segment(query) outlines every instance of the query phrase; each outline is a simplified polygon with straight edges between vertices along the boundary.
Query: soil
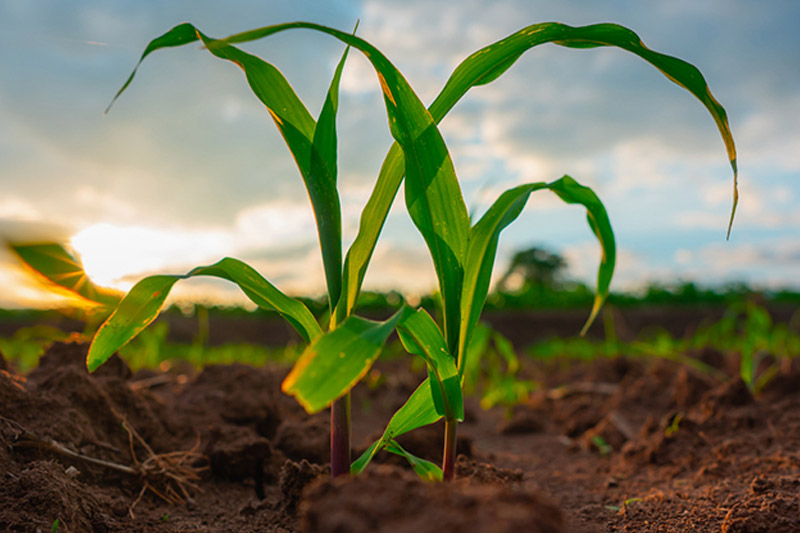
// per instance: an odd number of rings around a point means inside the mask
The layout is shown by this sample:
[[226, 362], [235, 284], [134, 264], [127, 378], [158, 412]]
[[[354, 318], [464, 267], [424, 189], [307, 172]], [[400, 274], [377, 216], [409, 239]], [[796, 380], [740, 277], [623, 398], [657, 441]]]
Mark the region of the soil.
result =
[[[198, 373], [178, 367], [161, 374], [143, 370], [135, 374], [116, 356], [91, 376], [85, 370], [86, 343], [53, 343], [29, 376], [16, 375], [0, 357], [0, 531], [50, 532], [58, 518], [58, 532], [227, 532], [284, 531], [329, 532], [530, 532], [655, 531], [800, 532], [800, 366], [795, 359], [755, 398], [738, 378], [728, 355], [712, 352], [692, 354], [730, 376], [723, 380], [665, 360], [602, 359], [591, 363], [526, 361], [521, 374], [544, 384], [525, 404], [509, 409], [482, 410], [469, 398], [467, 420], [459, 426], [460, 446], [456, 482], [426, 485], [392, 456], [381, 455], [360, 477], [330, 480], [327, 461], [328, 421], [324, 414], [309, 416], [291, 399], [279, 393], [286, 367], [210, 366]], [[380, 386], [358, 385], [353, 394], [353, 435], [357, 453], [363, 450], [422, 378], [404, 361], [392, 361], [379, 365], [369, 379]], [[434, 425], [400, 439], [411, 452], [437, 462], [441, 453], [441, 427]]]

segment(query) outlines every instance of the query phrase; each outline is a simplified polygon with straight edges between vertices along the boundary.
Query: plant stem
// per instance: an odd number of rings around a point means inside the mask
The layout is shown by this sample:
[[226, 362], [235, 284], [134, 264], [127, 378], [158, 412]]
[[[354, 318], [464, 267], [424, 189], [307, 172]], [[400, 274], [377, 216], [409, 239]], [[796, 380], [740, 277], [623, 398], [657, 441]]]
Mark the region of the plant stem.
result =
[[351, 435], [351, 423], [350, 414], [351, 398], [349, 393], [338, 400], [331, 404], [331, 476], [335, 478], [339, 476], [349, 474], [351, 461], [351, 449], [350, 445]]
[[445, 436], [443, 458], [443, 481], [452, 481], [455, 476], [456, 448], [457, 438], [457, 421], [452, 419], [445, 419]]

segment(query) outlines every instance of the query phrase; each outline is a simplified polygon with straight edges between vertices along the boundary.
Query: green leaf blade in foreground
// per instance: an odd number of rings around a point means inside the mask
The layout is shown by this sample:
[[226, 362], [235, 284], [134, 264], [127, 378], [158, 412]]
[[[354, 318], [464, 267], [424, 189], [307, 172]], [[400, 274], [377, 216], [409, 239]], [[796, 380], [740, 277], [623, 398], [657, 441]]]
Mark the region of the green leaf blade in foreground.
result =
[[345, 50], [337, 66], [315, 128], [312, 141], [307, 188], [313, 205], [320, 243], [328, 293], [330, 310], [333, 310], [340, 297], [342, 272], [342, 239], [341, 206], [337, 187], [338, 171], [338, 144], [336, 127], [339, 87], [342, 73], [349, 51], [349, 45]]
[[123, 296], [117, 291], [96, 285], [89, 278], [79, 260], [62, 245], [54, 242], [44, 242], [42, 243], [7, 243], [9, 250], [17, 256], [32, 273], [41, 278], [46, 282], [57, 286], [78, 297], [89, 305], [107, 308], [116, 306]]
[[436, 412], [449, 420], [461, 421], [464, 417], [463, 401], [460, 376], [453, 357], [448, 350], [447, 344], [434, 320], [424, 308], [406, 315], [396, 327], [401, 341], [408, 352], [422, 357], [428, 365], [432, 397]]
[[253, 268], [241, 261], [233, 258], [225, 258], [210, 266], [198, 267], [182, 278], [197, 276], [212, 276], [228, 280], [238, 285], [245, 295], [261, 308], [276, 311], [292, 325], [306, 343], [310, 342], [322, 333], [321, 329], [314, 316], [302, 302], [286, 295], [262, 276]]
[[282, 390], [293, 397], [310, 413], [318, 412], [349, 391], [369, 370], [379, 355], [384, 344], [407, 308], [403, 308], [384, 322], [376, 322], [351, 315], [335, 329], [317, 338], [307, 347], [282, 384]]
[[448, 80], [445, 86], [430, 107], [431, 115], [438, 121], [471, 87], [491, 82], [504, 72], [526, 51], [541, 44], [550, 43], [572, 48], [616, 47], [634, 54], [651, 64], [660, 71], [670, 80], [689, 91], [700, 101], [713, 118], [725, 145], [733, 174], [733, 202], [728, 229], [729, 236], [738, 201], [738, 175], [736, 149], [725, 110], [712, 94], [701, 72], [693, 65], [678, 58], [654, 51], [645, 46], [637, 34], [628, 28], [615, 24], [606, 23], [575, 27], [560, 23], [546, 22], [531, 25], [473, 53], [458, 66]]
[[137, 335], [157, 317], [173, 285], [180, 278], [177, 276], [161, 275], [146, 278], [137, 283], [120, 303], [117, 308], [98, 330], [91, 344], [87, 358], [88, 371], [92, 372], [105, 362], [111, 355]]
[[610, 221], [606, 210], [603, 204], [591, 188], [581, 185], [569, 176], [565, 176], [549, 184], [548, 188], [568, 204], [578, 204], [586, 208], [587, 221], [601, 247], [601, 259], [598, 268], [596, 293], [594, 303], [588, 319], [581, 331], [582, 336], [588, 330], [608, 295], [616, 261], [616, 244]]
[[463, 291], [461, 301], [462, 306], [461, 341], [462, 350], [459, 355], [458, 367], [463, 374], [464, 368], [464, 359], [472, 332], [477, 324], [487, 296], [500, 233], [519, 216], [532, 192], [548, 188], [568, 204], [579, 204], [586, 208], [588, 222], [601, 247], [602, 255], [598, 270], [596, 294], [592, 310], [582, 332], [586, 331], [593, 321], [608, 294], [616, 260], [616, 246], [612, 228], [606, 211], [601, 201], [591, 189], [580, 184], [567, 175], [551, 183], [538, 182], [519, 186], [505, 191], [476, 224], [472, 229]]
[[236, 259], [226, 258], [213, 265], [197, 268], [185, 275], [159, 275], [145, 278], [137, 283], [122, 300], [117, 308], [100, 328], [92, 341], [87, 358], [87, 366], [92, 372], [106, 361], [115, 352], [136, 336], [157, 317], [173, 285], [179, 280], [197, 276], [213, 276], [236, 283], [249, 298], [260, 307], [276, 311], [292, 325], [307, 343], [322, 333], [313, 315], [303, 303], [287, 296], [266, 280], [251, 267]]
[[377, 453], [385, 448], [389, 442], [399, 436], [419, 428], [436, 422], [443, 417], [435, 411], [430, 382], [430, 378], [426, 378], [403, 405], [391, 418], [381, 438], [368, 448], [351, 466], [351, 473], [355, 475], [363, 471]]
[[391, 452], [405, 458], [409, 463], [420, 478], [425, 481], [430, 482], [441, 482], [443, 479], [443, 472], [436, 464], [416, 456], [405, 450], [398, 442], [392, 440], [387, 443], [386, 449]]

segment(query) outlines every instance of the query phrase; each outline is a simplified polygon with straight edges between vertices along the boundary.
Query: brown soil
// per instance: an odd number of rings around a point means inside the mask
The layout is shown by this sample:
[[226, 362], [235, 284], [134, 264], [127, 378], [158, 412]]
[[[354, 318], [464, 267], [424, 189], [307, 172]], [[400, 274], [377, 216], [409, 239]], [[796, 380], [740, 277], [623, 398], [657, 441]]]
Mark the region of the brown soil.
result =
[[[328, 423], [324, 414], [310, 417], [278, 389], [286, 370], [233, 365], [208, 367], [199, 374], [132, 372], [116, 357], [91, 376], [83, 368], [87, 345], [56, 342], [41, 359], [40, 366], [25, 378], [0, 369], [0, 531], [51, 531], [56, 518], [59, 532], [175, 531], [232, 532], [279, 531], [338, 532], [348, 531], [471, 532], [652, 531], [797, 532], [800, 522], [800, 365], [784, 369], [756, 399], [738, 379], [718, 380], [666, 361], [604, 360], [588, 364], [528, 363], [522, 374], [544, 383], [543, 390], [509, 413], [504, 410], [480, 411], [470, 399], [468, 420], [460, 426], [458, 480], [451, 484], [424, 484], [406, 466], [383, 454], [361, 477], [329, 480], [326, 462]], [[404, 361], [382, 364], [382, 384], [374, 390], [361, 384], [353, 394], [354, 443], [362, 451], [418, 382]], [[434, 425], [411, 434], [402, 442], [414, 453], [435, 461], [440, 456], [441, 428]], [[715, 353], [696, 354], [730, 375], [726, 357]]]

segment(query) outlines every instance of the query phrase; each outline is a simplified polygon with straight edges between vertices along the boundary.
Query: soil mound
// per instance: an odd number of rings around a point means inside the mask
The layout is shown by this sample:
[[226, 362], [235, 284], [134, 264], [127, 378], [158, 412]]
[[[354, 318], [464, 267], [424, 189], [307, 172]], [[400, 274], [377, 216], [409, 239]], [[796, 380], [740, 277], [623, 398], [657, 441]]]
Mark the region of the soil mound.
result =
[[[524, 362], [523, 374], [544, 384], [526, 403], [509, 410], [480, 411], [471, 406], [471, 415], [461, 426], [457, 482], [443, 485], [422, 483], [392, 454], [381, 453], [361, 477], [329, 480], [327, 456], [329, 426], [326, 414], [309, 416], [279, 389], [287, 368], [218, 365], [200, 371], [133, 372], [116, 356], [91, 376], [84, 367], [87, 344], [54, 343], [28, 377], [15, 374], [0, 358], [0, 416], [0, 531], [50, 531], [58, 519], [58, 532], [221, 531], [470, 531], [800, 531], [800, 364], [786, 366], [756, 397], [734, 375], [706, 374], [672, 362], [613, 359], [577, 364]], [[363, 450], [422, 377], [394, 360], [379, 366], [384, 386], [359, 385], [353, 393], [354, 445]], [[412, 453], [436, 462], [441, 457], [441, 428], [435, 425], [408, 435], [402, 442]], [[719, 370], [732, 368], [721, 354], [704, 354]]]

